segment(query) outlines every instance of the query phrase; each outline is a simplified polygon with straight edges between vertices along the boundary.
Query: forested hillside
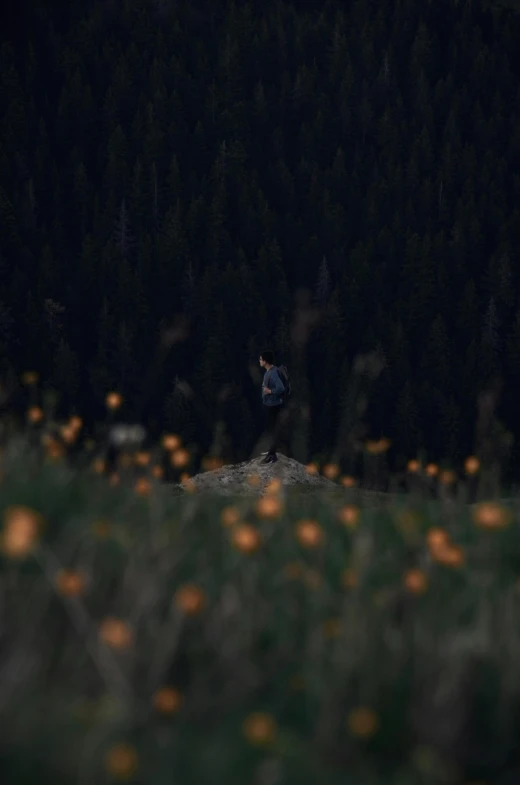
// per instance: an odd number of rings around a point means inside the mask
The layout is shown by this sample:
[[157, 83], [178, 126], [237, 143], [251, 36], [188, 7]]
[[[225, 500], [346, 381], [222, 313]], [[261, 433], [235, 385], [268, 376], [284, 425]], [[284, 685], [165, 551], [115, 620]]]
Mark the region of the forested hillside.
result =
[[[485, 9], [476, 2], [357, 1], [353, 2], [128, 0], [61, 5], [24, 0], [18, 21], [3, 30], [0, 67], [0, 347], [7, 371], [37, 370], [44, 383], [61, 390], [63, 408], [77, 407], [89, 422], [98, 417], [108, 390], [120, 390], [126, 401], [121, 417], [139, 419], [153, 429], [174, 431], [208, 451], [218, 419], [228, 423], [228, 459], [246, 458], [261, 428], [260, 378], [250, 376], [261, 350], [271, 348], [293, 373], [294, 395], [309, 396], [311, 454], [327, 456], [335, 442], [342, 408], [349, 405], [348, 385], [356, 355], [375, 350], [384, 367], [371, 388], [366, 436], [392, 439], [392, 460], [426, 450], [429, 458], [459, 461], [474, 450], [478, 395], [501, 386], [499, 420], [515, 437], [511, 464], [519, 463], [520, 315], [520, 20], [510, 9]], [[296, 296], [303, 286], [321, 315], [310, 335], [302, 365], [290, 337]], [[12, 400], [23, 406], [22, 391]]]

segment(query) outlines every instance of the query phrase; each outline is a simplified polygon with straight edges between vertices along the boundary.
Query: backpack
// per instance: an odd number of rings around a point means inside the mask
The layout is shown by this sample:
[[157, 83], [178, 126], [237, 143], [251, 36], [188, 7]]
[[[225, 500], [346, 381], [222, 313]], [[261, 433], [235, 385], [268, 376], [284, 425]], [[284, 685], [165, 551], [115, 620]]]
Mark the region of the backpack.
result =
[[292, 391], [288, 371], [285, 365], [277, 366], [278, 373], [283, 383], [285, 388], [285, 392], [283, 394], [283, 402], [285, 403], [291, 395]]

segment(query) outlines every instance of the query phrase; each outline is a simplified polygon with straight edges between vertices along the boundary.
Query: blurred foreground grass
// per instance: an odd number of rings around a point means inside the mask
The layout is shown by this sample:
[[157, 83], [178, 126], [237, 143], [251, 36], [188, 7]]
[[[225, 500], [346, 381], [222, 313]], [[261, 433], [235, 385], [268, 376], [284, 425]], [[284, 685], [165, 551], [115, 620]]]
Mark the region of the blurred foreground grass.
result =
[[143, 459], [144, 475], [136, 482], [108, 483], [95, 464], [71, 469], [57, 449], [41, 454], [20, 435], [4, 444], [1, 468], [0, 663], [0, 781], [9, 785], [128, 782], [138, 785], [380, 785], [440, 785], [444, 783], [519, 782], [520, 600], [519, 510], [516, 502], [482, 501], [472, 508], [458, 500], [426, 501], [413, 496], [371, 508], [348, 502], [348, 491], [329, 497], [285, 492], [274, 483], [263, 499], [173, 494]]

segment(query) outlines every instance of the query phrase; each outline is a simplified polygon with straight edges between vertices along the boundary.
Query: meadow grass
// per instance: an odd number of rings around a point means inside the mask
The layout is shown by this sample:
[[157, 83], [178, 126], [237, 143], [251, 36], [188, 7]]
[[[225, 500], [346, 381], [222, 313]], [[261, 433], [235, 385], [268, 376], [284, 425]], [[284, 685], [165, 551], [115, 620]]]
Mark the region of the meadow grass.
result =
[[[190, 475], [193, 456], [177, 434], [167, 434], [144, 450], [138, 427], [118, 426], [119, 449], [110, 457], [112, 415], [122, 406], [119, 392], [106, 395], [108, 422], [100, 424], [98, 439], [82, 438], [83, 424], [78, 415], [60, 422], [37, 388], [37, 374], [23, 374], [28, 393], [25, 422], [3, 415], [0, 428], [0, 781], [9, 785], [130, 782], [139, 785], [429, 785], [515, 782], [520, 674], [518, 499], [503, 500], [495, 472], [470, 455], [460, 473], [412, 458], [402, 475], [385, 484], [392, 493], [375, 493], [383, 478], [388, 439], [362, 442], [358, 421], [367, 386], [359, 374], [372, 370], [366, 362], [354, 367], [348, 406], [331, 459], [307, 463], [308, 473], [320, 472], [336, 484], [330, 493], [283, 487], [274, 479], [263, 497], [194, 493]], [[362, 449], [365, 482], [340, 472], [338, 449]], [[217, 437], [202, 467], [212, 469], [224, 465]], [[294, 454], [304, 454], [305, 438], [295, 433]]]
[[328, 494], [287, 491], [273, 482], [265, 496], [228, 498], [186, 491], [174, 494], [155, 469], [160, 454], [182, 449], [175, 438], [158, 447], [153, 461], [139, 451], [121, 456], [117, 468], [106, 477], [102, 458], [92, 450], [73, 467], [66, 458], [76, 424], [63, 423], [58, 437], [29, 429], [3, 438], [0, 493], [2, 528], [0, 575], [0, 762], [6, 784], [129, 782], [145, 785], [277, 784], [414, 785], [483, 781], [500, 783], [512, 764], [520, 687], [518, 504], [484, 498], [470, 508], [465, 495], [445, 489], [438, 499], [423, 499], [415, 465], [409, 494], [375, 497], [346, 486]]

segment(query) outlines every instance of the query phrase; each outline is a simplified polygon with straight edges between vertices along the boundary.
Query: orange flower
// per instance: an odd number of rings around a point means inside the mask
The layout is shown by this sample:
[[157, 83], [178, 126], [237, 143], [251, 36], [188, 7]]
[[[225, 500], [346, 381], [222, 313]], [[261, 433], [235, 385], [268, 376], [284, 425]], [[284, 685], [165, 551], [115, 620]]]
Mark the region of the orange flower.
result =
[[318, 473], [318, 467], [316, 463], [312, 462], [313, 463], [310, 463], [305, 466], [306, 472], [310, 475], [317, 475]]
[[421, 518], [419, 513], [412, 509], [403, 509], [398, 512], [396, 518], [397, 527], [400, 530], [404, 537], [412, 538], [417, 535]]
[[235, 528], [232, 533], [232, 541], [235, 548], [241, 552], [249, 554], [258, 550], [261, 544], [261, 539], [257, 530], [252, 526], [248, 524], [244, 524]]
[[410, 473], [417, 473], [420, 471], [421, 465], [419, 461], [415, 459], [413, 459], [408, 462], [407, 467], [407, 471]]
[[39, 373], [32, 371], [27, 371], [22, 374], [22, 381], [24, 385], [29, 386], [33, 386], [38, 383], [39, 377]]
[[76, 415], [75, 415], [70, 418], [69, 422], [69, 426], [75, 430], [76, 431], [80, 430], [83, 424], [82, 418]]
[[107, 771], [112, 778], [122, 781], [131, 779], [137, 771], [138, 765], [138, 757], [134, 748], [126, 743], [121, 743], [112, 747], [107, 754], [105, 761]]
[[358, 524], [360, 516], [360, 509], [356, 505], [348, 504], [341, 508], [338, 512], [339, 521], [349, 528], [354, 529]]
[[371, 737], [378, 730], [379, 722], [377, 716], [374, 711], [369, 708], [360, 707], [350, 712], [348, 719], [348, 727], [351, 733], [355, 736], [363, 738]]
[[296, 527], [296, 537], [302, 546], [308, 548], [314, 548], [319, 546], [323, 543], [325, 536], [323, 530], [317, 522], [312, 520], [301, 520]]
[[455, 567], [463, 566], [465, 558], [463, 549], [459, 546], [453, 544], [449, 544], [435, 552], [434, 558], [437, 562], [446, 566]]
[[340, 472], [340, 469], [338, 465], [334, 463], [328, 463], [323, 468], [323, 472], [324, 476], [331, 480], [333, 480], [337, 478]]
[[447, 469], [442, 471], [439, 475], [439, 479], [442, 484], [446, 485], [450, 485], [456, 482], [457, 477], [454, 471]]
[[259, 517], [273, 519], [278, 517], [282, 510], [282, 504], [280, 499], [272, 495], [268, 495], [260, 498], [256, 505], [256, 510]]
[[471, 456], [466, 459], [464, 464], [465, 470], [468, 475], [473, 475], [479, 472], [480, 466], [480, 462], [476, 456]]
[[8, 557], [15, 558], [23, 558], [29, 554], [35, 547], [39, 535], [43, 526], [43, 519], [41, 515], [35, 511], [27, 507], [21, 506], [11, 506], [6, 509], [3, 517], [2, 550]]
[[356, 481], [354, 477], [350, 476], [343, 476], [341, 479], [341, 484], [345, 487], [351, 488], [356, 486]]
[[129, 468], [132, 464], [132, 456], [128, 453], [121, 453], [118, 457], [118, 464], [119, 464], [121, 468]]
[[489, 501], [477, 503], [473, 509], [472, 513], [472, 517], [475, 524], [482, 528], [491, 529], [501, 529], [506, 527], [512, 522], [513, 516], [511, 510], [496, 502]]
[[230, 527], [236, 524], [240, 521], [241, 517], [240, 513], [237, 507], [233, 506], [226, 506], [221, 512], [220, 518], [223, 525], [227, 527]]
[[39, 406], [31, 406], [27, 412], [27, 418], [32, 424], [36, 424], [40, 422], [44, 419], [44, 414], [42, 410]]
[[449, 542], [449, 537], [447, 532], [440, 528], [434, 527], [429, 529], [426, 536], [428, 547], [432, 554], [448, 546]]
[[165, 434], [162, 439], [162, 445], [166, 450], [171, 451], [175, 450], [180, 447], [181, 443], [181, 439], [178, 435], [174, 434]]
[[337, 638], [341, 635], [342, 627], [342, 623], [340, 619], [333, 618], [328, 620], [324, 621], [323, 626], [323, 633], [326, 638]]
[[183, 611], [186, 615], [197, 615], [202, 612], [206, 604], [205, 594], [201, 588], [195, 585], [188, 584], [180, 588], [179, 588], [175, 596], [175, 602], [178, 608]]
[[63, 440], [67, 444], [72, 444], [76, 441], [77, 437], [77, 430], [72, 427], [69, 423], [60, 427], [60, 434]]
[[55, 580], [56, 588], [61, 595], [69, 597], [80, 596], [85, 591], [85, 582], [83, 577], [78, 571], [63, 569], [58, 572]]
[[282, 486], [281, 480], [278, 478], [272, 478], [267, 484], [265, 488], [265, 494], [272, 495], [277, 493], [281, 490]]
[[432, 477], [433, 477], [437, 476], [439, 470], [437, 465], [434, 463], [429, 463], [425, 468], [425, 472], [427, 476]]
[[302, 565], [296, 562], [285, 565], [283, 570], [285, 577], [289, 580], [295, 580], [301, 577], [303, 573], [303, 569]]
[[358, 583], [358, 577], [356, 571], [348, 567], [342, 574], [341, 578], [341, 582], [344, 588], [350, 589], [355, 587]]
[[116, 392], [111, 392], [106, 395], [105, 401], [107, 408], [114, 411], [118, 409], [122, 405], [123, 399], [120, 393]]
[[216, 456], [205, 456], [202, 461], [202, 466], [205, 471], [210, 471], [215, 470], [221, 468], [224, 464], [223, 460]]
[[46, 448], [46, 454], [49, 459], [56, 460], [62, 458], [65, 453], [64, 446], [54, 439], [51, 438], [47, 443]]
[[164, 686], [155, 693], [153, 697], [153, 705], [158, 712], [165, 714], [172, 714], [177, 712], [180, 708], [182, 704], [182, 697], [180, 692], [176, 688], [168, 686]]
[[106, 465], [106, 461], [102, 458], [97, 458], [92, 462], [92, 467], [95, 473], [101, 474], [105, 471]]
[[292, 675], [289, 683], [292, 690], [297, 691], [302, 691], [305, 687], [305, 679], [303, 675], [299, 673]]
[[267, 713], [257, 712], [249, 715], [243, 723], [243, 732], [245, 737], [251, 744], [258, 745], [268, 744], [274, 741], [277, 730], [277, 724], [273, 717]]
[[152, 483], [148, 478], [144, 477], [139, 477], [136, 483], [135, 487], [136, 493], [142, 496], [147, 496], [151, 494], [152, 488]]
[[128, 649], [133, 644], [134, 638], [133, 633], [129, 626], [122, 620], [112, 617], [108, 617], [102, 621], [99, 627], [99, 633], [102, 640], [110, 647], [120, 651]]
[[310, 569], [305, 571], [303, 578], [304, 583], [308, 588], [312, 589], [316, 589], [321, 585], [322, 581], [322, 577], [318, 570]]
[[164, 470], [162, 466], [158, 465], [154, 465], [151, 471], [153, 476], [157, 479], [161, 479], [164, 475]]
[[103, 520], [97, 520], [92, 525], [92, 531], [95, 537], [99, 539], [107, 539], [110, 534], [110, 524]]
[[197, 490], [197, 486], [194, 480], [189, 473], [185, 472], [181, 474], [180, 479], [185, 491], [189, 493], [195, 493]]
[[151, 460], [151, 454], [146, 451], [138, 451], [135, 455], [135, 461], [136, 465], [143, 467], [148, 465]]
[[368, 440], [365, 444], [365, 448], [368, 453], [374, 455], [378, 455], [382, 454], [388, 450], [390, 446], [390, 441], [387, 439], [381, 439], [377, 440]]
[[420, 569], [411, 569], [404, 575], [404, 584], [408, 591], [415, 594], [421, 594], [426, 591], [428, 583], [426, 576]]
[[176, 468], [183, 468], [187, 466], [190, 461], [190, 453], [184, 448], [180, 448], [172, 452], [170, 459], [171, 464]]

